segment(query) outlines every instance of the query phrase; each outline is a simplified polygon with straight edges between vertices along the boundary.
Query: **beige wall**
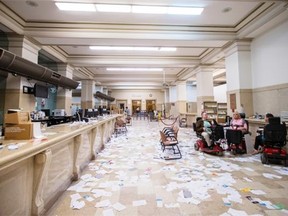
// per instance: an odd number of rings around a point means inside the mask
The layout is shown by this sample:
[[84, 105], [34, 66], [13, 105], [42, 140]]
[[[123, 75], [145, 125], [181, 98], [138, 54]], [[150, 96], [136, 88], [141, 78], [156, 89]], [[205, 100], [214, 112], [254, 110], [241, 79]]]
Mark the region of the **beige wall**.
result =
[[131, 110], [132, 104], [132, 100], [141, 100], [141, 109], [144, 110], [146, 109], [146, 100], [156, 100], [156, 108], [158, 109], [164, 102], [164, 91], [160, 90], [112, 90], [111, 95], [111, 96], [115, 98], [115, 101], [112, 103], [110, 104], [116, 104], [116, 101], [119, 100], [127, 100], [127, 105]]
[[254, 89], [253, 92], [253, 102], [254, 112], [256, 112], [260, 114], [264, 114], [268, 112], [272, 113], [275, 115], [280, 115], [281, 110], [282, 111], [288, 111], [288, 83], [284, 84], [276, 85], [260, 88]]
[[243, 104], [243, 107], [246, 114], [246, 117], [252, 116], [254, 112], [253, 105], [251, 102], [253, 101], [253, 93], [252, 89], [237, 89], [239, 90], [228, 91], [227, 94], [227, 115], [231, 116], [233, 115], [232, 112], [230, 104], [230, 95], [232, 94], [236, 94], [236, 110], [240, 111], [241, 104]]

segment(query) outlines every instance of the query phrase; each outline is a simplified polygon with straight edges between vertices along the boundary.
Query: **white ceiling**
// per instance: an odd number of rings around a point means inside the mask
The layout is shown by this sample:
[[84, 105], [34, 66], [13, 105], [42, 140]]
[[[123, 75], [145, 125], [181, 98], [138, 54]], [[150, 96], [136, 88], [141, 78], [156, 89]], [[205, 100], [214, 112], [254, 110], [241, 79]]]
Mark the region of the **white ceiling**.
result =
[[[161, 88], [164, 80], [172, 84], [185, 80], [195, 80], [194, 70], [200, 65], [214, 65], [215, 71], [215, 84], [225, 82], [224, 48], [238, 40], [250, 40], [278, 24], [288, 19], [287, 1], [235, 0], [162, 0], [104, 0], [66, 0], [66, 2], [73, 2], [152, 5], [171, 6], [190, 6], [205, 7], [201, 16], [154, 15], [144, 14], [105, 13], [97, 12], [68, 12], [58, 10], [53, 0], [1, 0], [0, 5], [0, 15], [2, 27], [2, 31], [8, 31], [7, 28], [16, 33], [27, 37], [39, 44], [44, 51], [57, 57], [59, 61], [68, 63], [74, 67], [74, 80], [93, 79], [110, 89], [137, 88], [154, 89]], [[146, 46], [177, 47], [177, 52], [102, 51], [90, 50], [89, 45], [100, 46], [108, 45], [117, 46]], [[116, 72], [106, 71], [106, 67], [163, 67], [165, 72]]]

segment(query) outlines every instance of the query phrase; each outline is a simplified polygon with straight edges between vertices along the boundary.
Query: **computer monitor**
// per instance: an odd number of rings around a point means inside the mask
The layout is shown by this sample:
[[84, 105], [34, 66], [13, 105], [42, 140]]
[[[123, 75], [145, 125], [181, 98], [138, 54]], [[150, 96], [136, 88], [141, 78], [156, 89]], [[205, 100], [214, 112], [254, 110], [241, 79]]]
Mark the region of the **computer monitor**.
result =
[[93, 109], [94, 117], [96, 117], [100, 114], [99, 113], [98, 109]]
[[41, 111], [45, 113], [45, 116], [50, 116], [51, 115], [50, 110], [51, 109], [41, 109]]
[[93, 109], [85, 109], [85, 117], [92, 118], [90, 117], [94, 117], [94, 114]]

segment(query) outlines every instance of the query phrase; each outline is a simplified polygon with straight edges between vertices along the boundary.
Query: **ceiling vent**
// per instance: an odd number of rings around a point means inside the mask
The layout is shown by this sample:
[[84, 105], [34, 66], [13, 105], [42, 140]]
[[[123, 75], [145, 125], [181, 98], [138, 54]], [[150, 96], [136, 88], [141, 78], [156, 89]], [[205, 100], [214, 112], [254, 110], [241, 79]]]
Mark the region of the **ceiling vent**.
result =
[[17, 75], [44, 82], [65, 88], [70, 89], [76, 89], [79, 83], [73, 80], [59, 74], [47, 68], [32, 62], [16, 55], [6, 50], [0, 48], [0, 68], [4, 70], [13, 74], [17, 74]]

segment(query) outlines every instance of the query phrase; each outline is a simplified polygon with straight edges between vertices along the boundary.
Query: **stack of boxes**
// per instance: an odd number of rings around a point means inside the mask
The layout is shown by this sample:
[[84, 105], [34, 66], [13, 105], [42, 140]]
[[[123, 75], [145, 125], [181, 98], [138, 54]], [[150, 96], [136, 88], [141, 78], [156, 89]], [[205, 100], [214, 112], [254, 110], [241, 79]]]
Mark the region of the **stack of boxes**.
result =
[[32, 139], [33, 137], [33, 125], [31, 122], [30, 113], [28, 112], [16, 111], [18, 112], [14, 112], [6, 114], [5, 115], [5, 139], [8, 140], [19, 140]]

